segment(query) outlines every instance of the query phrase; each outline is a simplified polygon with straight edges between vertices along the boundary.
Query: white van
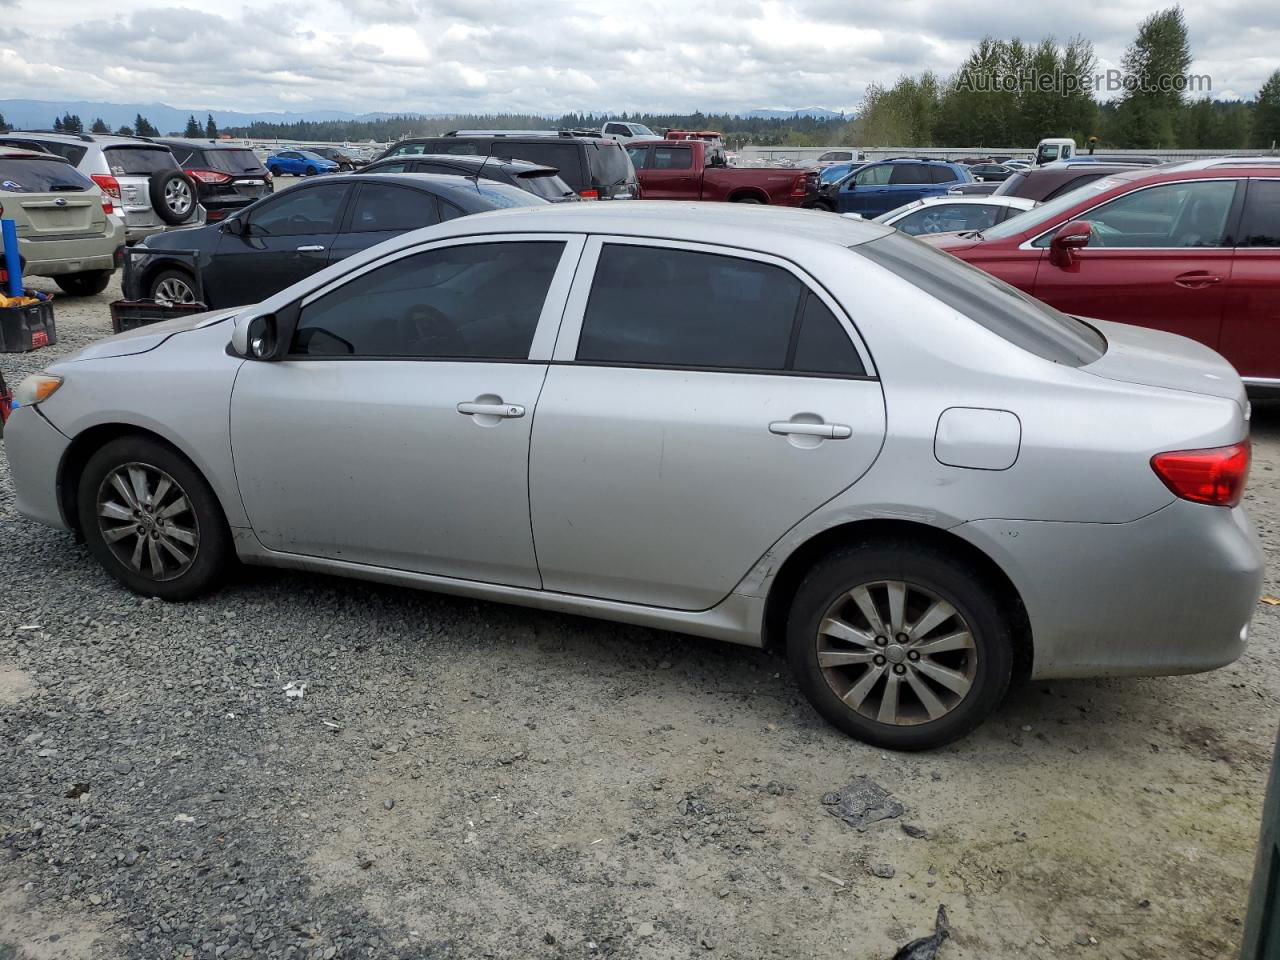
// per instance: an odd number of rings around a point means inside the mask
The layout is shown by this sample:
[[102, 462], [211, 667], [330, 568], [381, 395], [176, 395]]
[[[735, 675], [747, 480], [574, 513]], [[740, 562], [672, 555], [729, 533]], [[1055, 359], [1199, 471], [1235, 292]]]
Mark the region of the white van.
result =
[[1035, 166], [1041, 166], [1054, 162], [1072, 159], [1077, 154], [1077, 145], [1073, 138], [1045, 138], [1038, 143], [1035, 156]]

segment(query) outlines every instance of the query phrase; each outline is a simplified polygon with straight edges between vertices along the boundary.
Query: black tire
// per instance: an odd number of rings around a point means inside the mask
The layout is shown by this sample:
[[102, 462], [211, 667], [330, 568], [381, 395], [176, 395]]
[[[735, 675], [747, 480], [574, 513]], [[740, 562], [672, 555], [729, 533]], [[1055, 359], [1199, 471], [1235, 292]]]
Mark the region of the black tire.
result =
[[764, 201], [754, 197], [736, 197], [731, 200], [731, 202], [749, 204], [763, 205]]
[[305, 170], [305, 176], [314, 176], [318, 173], [314, 166], [307, 166]]
[[[196, 287], [192, 276], [183, 269], [171, 268], [157, 272], [148, 279], [145, 297], [154, 300], [166, 300], [172, 302], [191, 303], [196, 301]], [[179, 288], [184, 288], [189, 292], [190, 298], [178, 294]]]
[[[90, 457], [80, 478], [76, 499], [80, 524], [87, 547], [112, 577], [134, 592], [171, 601], [188, 600], [210, 591], [219, 581], [232, 557], [230, 532], [220, 506], [207, 482], [188, 460], [168, 446], [145, 437], [129, 436], [110, 441]], [[99, 497], [110, 497], [117, 506], [128, 502], [110, 486], [108, 477], [128, 464], [165, 474], [173, 483], [157, 505], [162, 508], [176, 504], [173, 487], [186, 498], [190, 510], [181, 510], [163, 523], [183, 523], [196, 532], [196, 544], [184, 548], [190, 551], [190, 563], [186, 568], [158, 546], [153, 549], [165, 560], [179, 571], [167, 579], [156, 575], [147, 536], [141, 538], [147, 549], [140, 549], [138, 570], [115, 551], [128, 552], [140, 539], [131, 532], [113, 546], [107, 543], [104, 525], [113, 533], [132, 526], [130, 521], [114, 517], [99, 523]], [[164, 525], [154, 517], [148, 518], [147, 529]], [[158, 483], [151, 487], [152, 495], [160, 488]]]
[[180, 170], [152, 174], [149, 183], [149, 195], [152, 206], [159, 218], [168, 225], [175, 226], [189, 221], [195, 216], [198, 206], [196, 189], [191, 180]]
[[824, 212], [833, 213], [835, 209], [833, 205], [829, 202], [824, 200], [814, 202], [813, 209]]
[[281, 176], [281, 172], [279, 167], [269, 166], [267, 169], [273, 178]]
[[103, 292], [109, 284], [113, 274], [114, 270], [95, 270], [53, 277], [55, 282], [65, 293], [75, 296], [92, 296]]
[[[983, 576], [940, 549], [910, 541], [880, 542], [844, 547], [819, 562], [802, 581], [794, 598], [787, 622], [787, 654], [792, 673], [810, 703], [830, 723], [850, 736], [882, 748], [901, 750], [928, 750], [956, 740], [978, 727], [999, 705], [1009, 689], [1014, 663], [1012, 632], [998, 601], [999, 591]], [[850, 593], [861, 585], [870, 585], [872, 597], [889, 583], [905, 583], [908, 593], [906, 622], [910, 621], [913, 598], [929, 603], [928, 597], [948, 603], [959, 619], [944, 619], [916, 639], [922, 642], [940, 640], [934, 629], [958, 636], [963, 625], [972, 641], [972, 651], [958, 650], [926, 656], [910, 652], [915, 641], [888, 638], [888, 645], [863, 645], [858, 639], [842, 646], [839, 640], [820, 638], [819, 628], [829, 611], [841, 610], [840, 620], [855, 620], [862, 616]], [[856, 698], [858, 682], [869, 678], [874, 669], [882, 670], [860, 704], [871, 709], [884, 702], [890, 672], [903, 674], [894, 682], [899, 694], [893, 705], [904, 710], [901, 723], [884, 722], [848, 705], [832, 684], [846, 683], [845, 696]], [[966, 674], [969, 685], [963, 696], [938, 685], [914, 666], [944, 666], [954, 675]], [[845, 650], [878, 658], [866, 664], [819, 665], [819, 646], [824, 642], [835, 648], [823, 650], [829, 659]], [[911, 684], [924, 684], [937, 706], [948, 706], [947, 712], [933, 719]], [[862, 637], [877, 632], [873, 627], [862, 626]], [[878, 610], [888, 615], [888, 606], [876, 603]], [[878, 688], [880, 699], [867, 702]]]

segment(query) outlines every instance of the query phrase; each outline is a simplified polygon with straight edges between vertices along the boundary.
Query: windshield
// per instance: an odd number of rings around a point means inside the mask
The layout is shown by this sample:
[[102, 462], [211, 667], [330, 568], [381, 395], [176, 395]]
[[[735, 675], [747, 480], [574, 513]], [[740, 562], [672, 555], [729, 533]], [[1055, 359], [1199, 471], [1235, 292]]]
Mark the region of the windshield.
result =
[[945, 254], [899, 231], [850, 248], [904, 279], [949, 307], [1013, 344], [1041, 358], [1069, 366], [1083, 366], [1101, 358], [1106, 350], [1106, 339], [1090, 326], [1039, 301], [970, 264]]
[[1039, 162], [1044, 163], [1054, 160], [1058, 157], [1059, 151], [1059, 146], [1055, 144], [1039, 145], [1038, 152], [1038, 156]]
[[1007, 178], [993, 191], [993, 195], [1017, 195], [1017, 190], [1027, 179], [1027, 174], [1023, 172], [1019, 172]]
[[1029, 211], [982, 232], [984, 239], [992, 239], [1009, 237], [1032, 231], [1039, 227], [1052, 221], [1066, 211], [1121, 184], [1123, 181], [1115, 178], [1104, 177], [1072, 190]]
[[0, 191], [20, 193], [75, 192], [92, 189], [93, 183], [68, 163], [60, 159], [5, 157], [0, 159]]
[[819, 181], [823, 184], [830, 184], [842, 179], [850, 173], [853, 168], [853, 164], [849, 163], [837, 163], [822, 169], [819, 173]]
[[159, 147], [131, 146], [105, 147], [104, 152], [111, 173], [116, 176], [140, 175], [145, 176], [154, 173], [180, 169], [173, 155], [167, 148]]
[[517, 174], [517, 178], [521, 187], [531, 194], [547, 200], [560, 200], [567, 196], [573, 196], [574, 192], [565, 181], [553, 172], [545, 171], [536, 171], [527, 173]]
[[264, 171], [264, 167], [252, 150], [246, 149], [219, 149], [202, 151], [203, 161], [209, 169], [230, 174], [238, 174], [259, 173]]
[[634, 124], [634, 123], [629, 126], [634, 136], [647, 136], [656, 137], [657, 135], [649, 128], [642, 124]]
[[587, 153], [593, 185], [607, 187], [636, 182], [635, 169], [626, 151], [616, 140], [597, 144], [587, 148]]

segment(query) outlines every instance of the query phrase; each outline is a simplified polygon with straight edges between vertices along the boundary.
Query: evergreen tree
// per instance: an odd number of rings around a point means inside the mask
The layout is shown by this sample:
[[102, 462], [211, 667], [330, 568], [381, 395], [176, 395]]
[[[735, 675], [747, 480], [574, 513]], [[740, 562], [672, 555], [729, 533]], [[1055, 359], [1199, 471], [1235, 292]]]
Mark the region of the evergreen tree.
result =
[[183, 136], [189, 138], [199, 138], [201, 134], [201, 129], [193, 114], [189, 116], [184, 131]]
[[101, 117], [97, 117], [94, 121], [91, 127], [91, 132], [95, 134], [110, 134], [110, 128]]
[[62, 118], [62, 131], [69, 133], [78, 133], [83, 132], [83, 124], [78, 115], [72, 114], [68, 111]]
[[55, 117], [52, 129], [56, 132], [63, 132], [63, 122], [61, 117]]
[[159, 131], [145, 118], [140, 113], [135, 116], [134, 130], [137, 136], [154, 137], [159, 135]]
[[116, 131], [116, 135], [121, 136], [132, 136], [134, 133], [134, 129], [126, 125], [121, 125]]
[[1254, 146], [1269, 150], [1280, 144], [1280, 69], [1276, 69], [1260, 89], [1252, 113], [1252, 141]]
[[209, 139], [218, 139], [218, 129], [211, 114], [208, 114], [205, 126], [205, 136]]
[[1176, 142], [1175, 119], [1185, 102], [1186, 73], [1191, 61], [1187, 26], [1181, 7], [1177, 6], [1150, 15], [1140, 25], [1137, 35], [1124, 54], [1122, 62], [1125, 71], [1126, 87], [1109, 134], [1109, 139], [1119, 147], [1171, 147]]
[[4, 114], [0, 114], [0, 130], [8, 130], [9, 128], [8, 124], [3, 115]]

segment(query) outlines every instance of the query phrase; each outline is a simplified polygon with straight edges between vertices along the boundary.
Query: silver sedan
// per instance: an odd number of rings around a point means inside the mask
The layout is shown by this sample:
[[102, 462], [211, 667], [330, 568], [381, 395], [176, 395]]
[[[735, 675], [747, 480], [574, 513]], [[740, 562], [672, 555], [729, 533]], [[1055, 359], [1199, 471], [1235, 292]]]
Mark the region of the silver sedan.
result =
[[230, 560], [333, 573], [664, 628], [785, 651], [799, 686], [822, 716], [851, 735], [888, 748], [927, 748], [959, 737], [980, 723], [1020, 679], [1202, 672], [1239, 657], [1261, 584], [1262, 554], [1239, 503], [1248, 468], [1247, 403], [1239, 377], [1213, 350], [1167, 333], [1068, 317], [886, 226], [799, 211], [700, 205], [610, 203], [504, 211], [452, 220], [353, 255], [256, 306], [153, 325], [97, 342], [24, 382], [5, 437], [20, 512], [37, 522], [80, 532], [93, 555], [128, 589], [180, 601], [212, 589]]

